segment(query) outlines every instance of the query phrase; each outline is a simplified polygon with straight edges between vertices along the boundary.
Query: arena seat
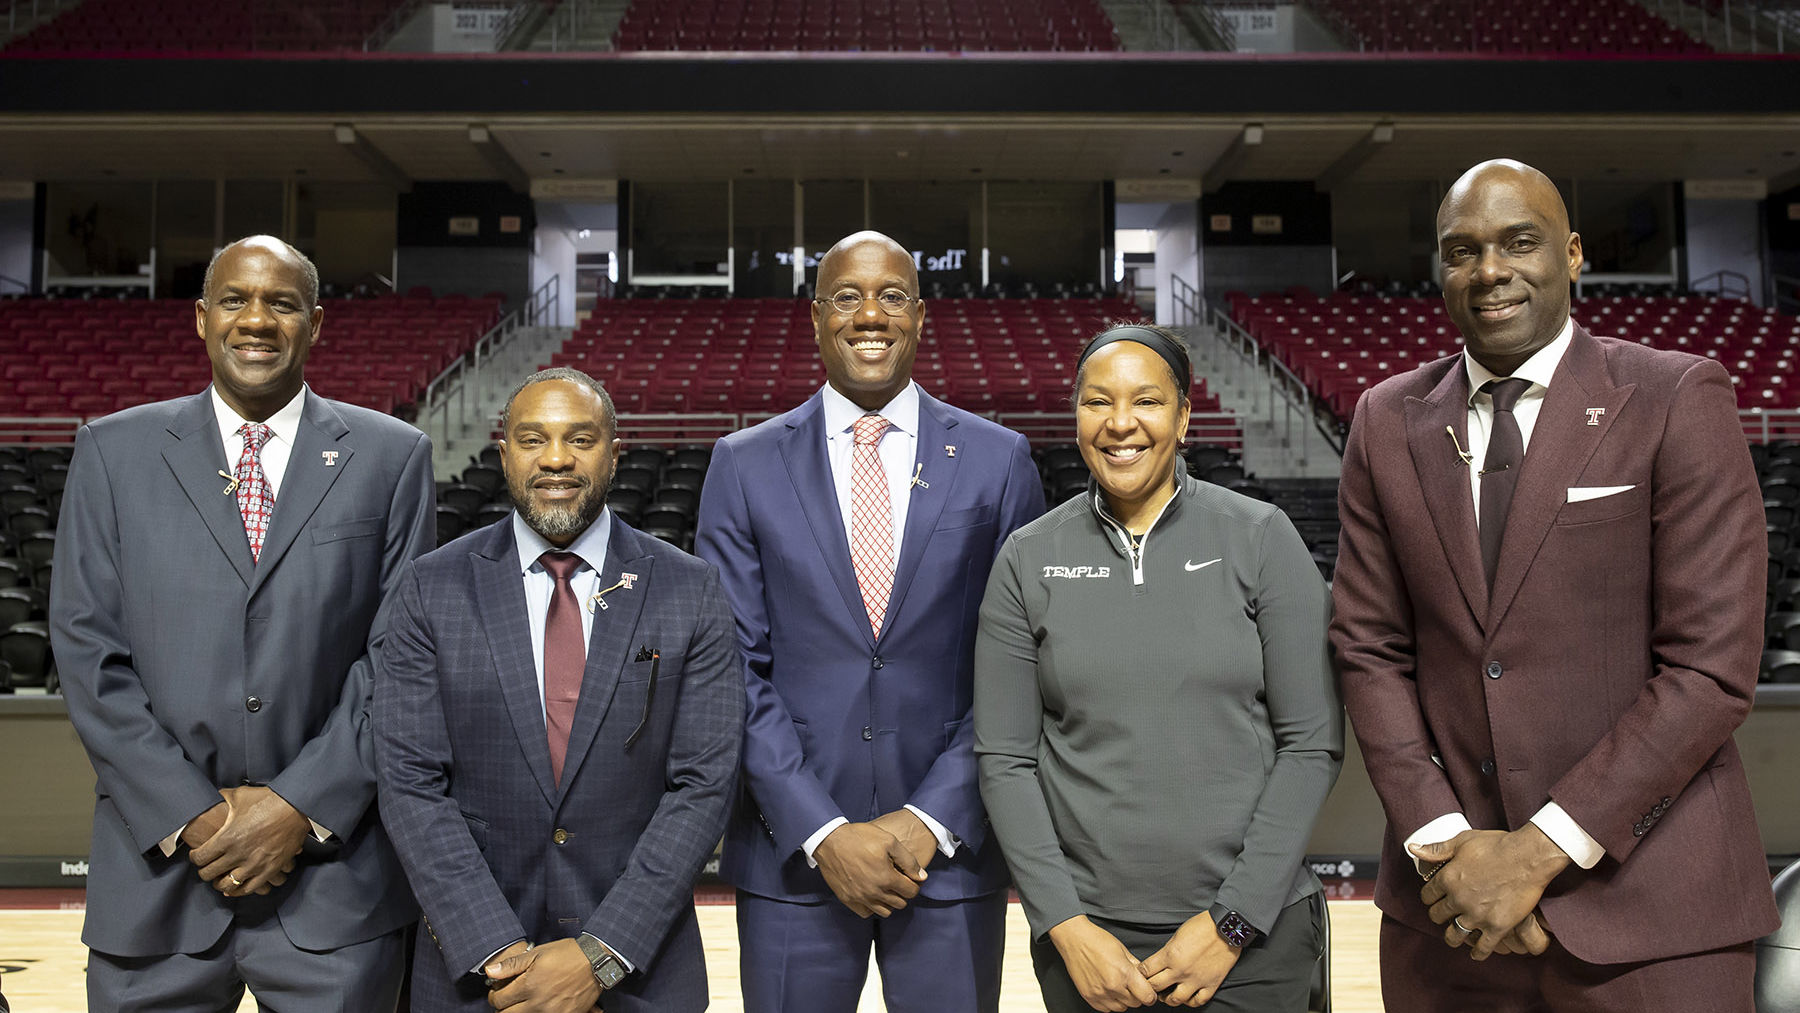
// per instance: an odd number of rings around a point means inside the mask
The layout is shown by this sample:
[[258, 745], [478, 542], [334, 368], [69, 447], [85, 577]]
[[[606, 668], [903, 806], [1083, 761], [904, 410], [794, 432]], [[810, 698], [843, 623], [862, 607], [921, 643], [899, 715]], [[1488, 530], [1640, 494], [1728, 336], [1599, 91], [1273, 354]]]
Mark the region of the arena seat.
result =
[[1113, 25], [1096, 0], [986, 0], [977, 4], [939, 0], [636, 0], [622, 16], [612, 42], [616, 51], [1106, 51], [1120, 49]]
[[406, 0], [307, 0], [303, 3], [220, 4], [209, 0], [85, 0], [7, 45], [8, 52], [89, 53], [159, 51], [191, 52], [257, 50], [334, 51], [361, 50], [364, 40]]
[[[101, 416], [128, 406], [194, 393], [210, 382], [209, 366], [194, 329], [193, 302], [186, 300], [105, 301], [25, 299], [0, 302], [0, 401], [7, 416]], [[469, 350], [499, 318], [500, 301], [452, 296], [322, 300], [326, 315], [307, 365], [308, 384], [319, 394], [389, 413], [419, 397], [432, 377]]]
[[1529, 0], [1507, 5], [1474, 5], [1458, 0], [1312, 0], [1310, 7], [1349, 42], [1370, 51], [1597, 53], [1648, 53], [1689, 54], [1711, 52], [1709, 47], [1690, 38], [1676, 27], [1630, 0], [1600, 0], [1579, 4], [1558, 3], [1553, 0]]

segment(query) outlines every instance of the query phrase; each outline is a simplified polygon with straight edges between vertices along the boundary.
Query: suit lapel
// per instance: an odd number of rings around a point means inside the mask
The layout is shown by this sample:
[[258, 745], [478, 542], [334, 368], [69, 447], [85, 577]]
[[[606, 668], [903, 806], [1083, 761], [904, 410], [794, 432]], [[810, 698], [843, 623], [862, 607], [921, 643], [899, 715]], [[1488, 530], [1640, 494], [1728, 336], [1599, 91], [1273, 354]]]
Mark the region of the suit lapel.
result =
[[1406, 427], [1411, 455], [1426, 504], [1451, 570], [1474, 618], [1479, 622], [1487, 613], [1488, 594], [1475, 517], [1468, 465], [1458, 453], [1467, 447], [1468, 384], [1466, 369], [1458, 356], [1427, 399], [1409, 397], [1405, 404]]
[[873, 650], [873, 633], [850, 556], [848, 541], [827, 456], [821, 394], [816, 394], [797, 411], [790, 431], [780, 441], [780, 449], [802, 510], [830, 574], [855, 622]]
[[[252, 594], [259, 588], [292, 545], [338, 477], [350, 464], [355, 449], [341, 441], [349, 431], [341, 417], [323, 399], [308, 391], [305, 397], [302, 417], [276, 502], [267, 537], [251, 583]], [[338, 452], [332, 467], [325, 466], [320, 451], [333, 448]]]
[[551, 770], [542, 700], [539, 689], [517, 547], [510, 520], [492, 526], [493, 536], [471, 554], [480, 623], [485, 632], [508, 715], [524, 755], [546, 803], [554, 805], [557, 793]]
[[175, 440], [164, 448], [163, 457], [223, 552], [247, 587], [252, 583], [254, 566], [236, 497], [222, 492], [231, 479], [219, 477], [219, 470], [231, 471], [231, 465], [226, 461], [209, 393], [203, 392], [187, 399], [168, 428]]
[[931, 536], [953, 490], [962, 457], [952, 457], [942, 448], [954, 444], [956, 421], [943, 403], [920, 390], [919, 431], [915, 440], [917, 474], [921, 484], [908, 488], [910, 502], [890, 601], [882, 629], [883, 637], [892, 629], [909, 587], [917, 572]]
[[638, 622], [652, 582], [653, 555], [639, 554], [628, 535], [626, 526], [615, 517], [612, 523], [604, 566], [597, 587], [603, 591], [619, 583], [623, 573], [635, 573], [631, 589], [620, 587], [605, 594], [607, 609], [594, 609], [583, 679], [566, 753], [561, 788], [566, 793], [588, 755], [613, 698], [624, 667], [635, 644]]
[[[1497, 628], [1512, 603], [1556, 516], [1566, 500], [1568, 487], [1578, 478], [1636, 386], [1613, 387], [1600, 346], [1581, 327], [1576, 327], [1568, 350], [1556, 370], [1537, 419], [1508, 512], [1489, 613], [1488, 629]], [[1596, 425], [1588, 425], [1587, 408], [1605, 408]]]

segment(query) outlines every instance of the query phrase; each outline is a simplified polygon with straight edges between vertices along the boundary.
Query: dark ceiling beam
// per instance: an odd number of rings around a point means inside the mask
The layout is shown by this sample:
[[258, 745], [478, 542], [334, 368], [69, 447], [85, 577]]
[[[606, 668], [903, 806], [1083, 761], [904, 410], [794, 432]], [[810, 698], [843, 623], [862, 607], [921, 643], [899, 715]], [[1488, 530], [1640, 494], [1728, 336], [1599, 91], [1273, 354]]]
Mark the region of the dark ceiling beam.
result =
[[338, 123], [333, 126], [334, 137], [337, 142], [378, 176], [401, 192], [410, 192], [413, 184], [411, 177], [375, 145], [357, 131], [352, 124]]
[[1264, 135], [1264, 126], [1258, 122], [1244, 126], [1237, 137], [1203, 174], [1204, 192], [1209, 194], [1216, 192], [1240, 170], [1252, 151], [1262, 143]]
[[487, 126], [483, 124], [471, 124], [468, 128], [468, 139], [489, 167], [517, 193], [526, 194], [530, 192], [530, 175], [505, 149], [495, 138]]
[[1328, 192], [1344, 182], [1394, 139], [1395, 128], [1393, 122], [1382, 122], [1376, 124], [1317, 177], [1314, 182], [1315, 191]]

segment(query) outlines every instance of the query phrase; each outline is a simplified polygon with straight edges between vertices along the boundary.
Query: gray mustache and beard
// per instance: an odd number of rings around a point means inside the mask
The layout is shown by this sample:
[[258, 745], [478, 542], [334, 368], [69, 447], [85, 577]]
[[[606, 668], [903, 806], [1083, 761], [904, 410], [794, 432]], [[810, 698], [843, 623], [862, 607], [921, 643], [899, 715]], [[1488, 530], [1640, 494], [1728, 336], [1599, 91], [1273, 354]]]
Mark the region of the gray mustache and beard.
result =
[[610, 473], [604, 486], [597, 486], [580, 476], [561, 476], [556, 481], [574, 481], [582, 491], [571, 504], [547, 504], [537, 498], [535, 485], [544, 476], [535, 476], [528, 482], [509, 482], [509, 492], [521, 516], [532, 529], [549, 539], [568, 538], [579, 534], [595, 521], [604, 509], [612, 478]]

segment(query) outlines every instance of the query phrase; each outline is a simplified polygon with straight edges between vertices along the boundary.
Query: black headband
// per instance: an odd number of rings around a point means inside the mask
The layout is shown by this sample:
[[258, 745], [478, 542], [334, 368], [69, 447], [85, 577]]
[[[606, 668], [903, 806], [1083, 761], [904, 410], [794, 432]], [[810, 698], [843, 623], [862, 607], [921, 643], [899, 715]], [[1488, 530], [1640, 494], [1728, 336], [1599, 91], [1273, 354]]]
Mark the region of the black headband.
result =
[[1154, 329], [1136, 325], [1125, 325], [1109, 329], [1091, 339], [1080, 355], [1077, 364], [1078, 373], [1089, 357], [1100, 348], [1117, 341], [1133, 341], [1148, 347], [1167, 363], [1177, 383], [1177, 396], [1185, 396], [1192, 384], [1191, 365], [1185, 349], [1176, 342]]

